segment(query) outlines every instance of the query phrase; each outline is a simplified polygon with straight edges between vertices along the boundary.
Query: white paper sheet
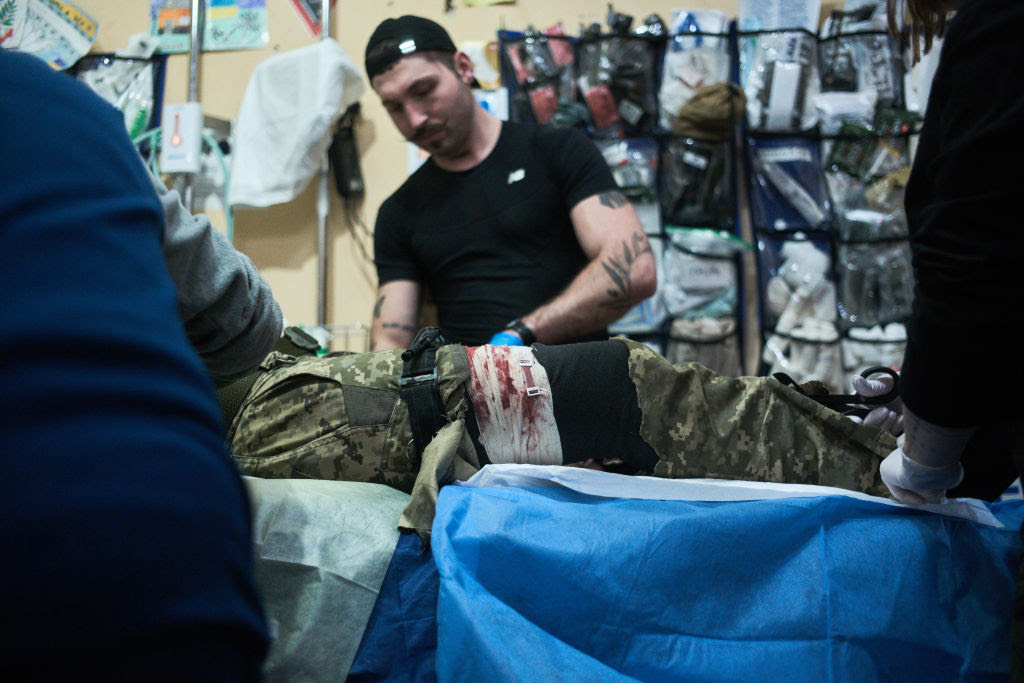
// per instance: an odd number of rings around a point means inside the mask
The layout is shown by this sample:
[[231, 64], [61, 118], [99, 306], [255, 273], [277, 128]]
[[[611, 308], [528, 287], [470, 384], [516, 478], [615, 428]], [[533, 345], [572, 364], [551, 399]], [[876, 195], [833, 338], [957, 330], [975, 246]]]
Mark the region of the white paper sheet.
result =
[[[891, 506], [910, 507], [896, 501], [839, 488], [814, 485], [769, 483], [734, 480], [702, 479], [669, 479], [639, 476], [629, 476], [577, 467], [505, 464], [507, 465], [488, 465], [462, 485], [473, 487], [514, 487], [539, 486], [562, 487], [585, 494], [603, 497], [664, 500], [715, 501], [738, 501], [839, 495]], [[995, 527], [1003, 526], [981, 502], [973, 499], [953, 499], [941, 504], [914, 506], [916, 509], [969, 520]]]

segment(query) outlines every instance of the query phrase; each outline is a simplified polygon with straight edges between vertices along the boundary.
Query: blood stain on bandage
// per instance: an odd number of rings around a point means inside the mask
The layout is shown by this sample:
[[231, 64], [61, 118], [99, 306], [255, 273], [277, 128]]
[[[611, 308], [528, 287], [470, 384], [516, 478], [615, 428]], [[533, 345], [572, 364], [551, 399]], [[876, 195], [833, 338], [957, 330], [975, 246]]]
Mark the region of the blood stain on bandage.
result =
[[532, 360], [532, 354], [528, 350], [489, 346], [485, 347], [467, 347], [472, 379], [470, 397], [480, 430], [481, 440], [494, 462], [527, 462], [557, 464], [561, 462], [561, 451], [548, 394], [528, 395], [526, 390], [535, 384], [531, 369], [537, 365], [527, 367], [520, 364], [520, 357]]
[[486, 399], [486, 392], [483, 385], [482, 379], [477, 372], [473, 362], [474, 354], [478, 351], [480, 347], [466, 347], [466, 351], [469, 361], [471, 372], [471, 377], [473, 390], [470, 395], [473, 405], [474, 413], [479, 425], [490, 420], [490, 411]]

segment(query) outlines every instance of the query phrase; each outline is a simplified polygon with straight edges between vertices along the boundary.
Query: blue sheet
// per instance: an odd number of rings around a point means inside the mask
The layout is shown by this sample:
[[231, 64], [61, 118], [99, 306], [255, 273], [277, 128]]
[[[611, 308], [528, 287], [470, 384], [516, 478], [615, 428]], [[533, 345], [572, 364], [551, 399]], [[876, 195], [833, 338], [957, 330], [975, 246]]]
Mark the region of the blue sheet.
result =
[[439, 575], [436, 673], [439, 680], [738, 680], [755, 676], [763, 680], [934, 680], [1003, 678], [1009, 670], [1009, 631], [1022, 510], [1019, 500], [990, 507], [1007, 527], [1002, 529], [919, 511], [837, 496], [718, 503], [597, 498], [558, 488], [474, 488], [450, 486], [441, 491], [433, 533], [433, 552]]
[[436, 681], [435, 656], [437, 637], [436, 607], [439, 583], [438, 573], [431, 552], [425, 549], [419, 537], [414, 534], [404, 534], [399, 538], [356, 657], [349, 671], [347, 681], [381, 681], [427, 683]]

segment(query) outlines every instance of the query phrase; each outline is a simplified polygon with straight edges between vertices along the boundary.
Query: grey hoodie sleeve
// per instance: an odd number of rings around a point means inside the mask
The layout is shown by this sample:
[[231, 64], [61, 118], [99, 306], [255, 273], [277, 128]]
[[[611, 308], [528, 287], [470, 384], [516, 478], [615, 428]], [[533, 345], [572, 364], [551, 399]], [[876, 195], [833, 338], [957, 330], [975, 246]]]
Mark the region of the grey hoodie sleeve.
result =
[[199, 354], [214, 380], [224, 382], [258, 366], [282, 334], [282, 314], [269, 286], [248, 257], [234, 249], [226, 236], [212, 226], [205, 215], [191, 215], [181, 202], [178, 193], [167, 188], [154, 176], [153, 181], [161, 202], [165, 219], [163, 252], [170, 275], [178, 290], [178, 308], [189, 340]]

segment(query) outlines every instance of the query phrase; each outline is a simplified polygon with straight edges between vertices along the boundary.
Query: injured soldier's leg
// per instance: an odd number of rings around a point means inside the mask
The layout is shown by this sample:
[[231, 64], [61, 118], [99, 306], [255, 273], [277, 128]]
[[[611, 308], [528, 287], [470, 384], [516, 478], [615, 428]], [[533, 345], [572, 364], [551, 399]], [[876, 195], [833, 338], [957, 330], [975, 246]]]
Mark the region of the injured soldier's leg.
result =
[[[559, 346], [507, 347], [468, 349], [472, 358], [486, 357], [486, 383], [475, 377], [470, 392], [478, 421], [515, 417], [514, 431], [533, 437], [539, 424], [557, 449], [532, 450], [529, 438], [518, 437], [514, 449], [503, 448], [511, 441], [499, 439], [501, 459], [488, 456], [492, 462], [526, 462], [556, 464], [595, 463], [606, 469], [674, 478], [719, 478], [835, 486], [878, 495], [888, 495], [877, 473], [880, 460], [896, 446], [893, 437], [875, 428], [862, 426], [773, 379], [762, 377], [726, 378], [692, 362], [675, 367], [641, 343], [618, 340]], [[529, 375], [543, 380], [527, 382], [538, 386], [534, 398], [528, 395], [524, 383]], [[488, 398], [483, 406], [478, 399], [482, 394]], [[475, 371], [480, 361], [470, 362]]]
[[878, 464], [896, 445], [895, 437], [877, 428], [859, 424], [769, 377], [725, 378], [696, 363], [673, 365], [641, 343], [621, 340], [629, 349], [629, 372], [634, 381], [643, 418], [640, 434], [659, 455], [654, 475], [675, 478], [706, 477], [834, 486], [887, 497], [888, 493], [878, 474]]
[[658, 456], [639, 436], [641, 416], [633, 383], [628, 374], [628, 350], [624, 345], [610, 342], [589, 342], [562, 346], [506, 347], [483, 346], [467, 348], [472, 374], [469, 393], [483, 451], [480, 455], [481, 463], [518, 463], [568, 465], [596, 460], [605, 469], [624, 472], [652, 474]]
[[[412, 489], [421, 461], [413, 443], [408, 408], [399, 398], [398, 385], [403, 365], [400, 350], [365, 353], [337, 353], [322, 357], [308, 355], [297, 357], [275, 351], [261, 363], [260, 372], [229, 423], [227, 442], [243, 474], [266, 478], [309, 478], [382, 483], [407, 493]], [[465, 411], [463, 399], [469, 366], [461, 346], [442, 347], [437, 353], [438, 387], [451, 420]]]
[[[877, 471], [881, 458], [895, 447], [895, 439], [880, 430], [853, 422], [772, 379], [760, 377], [724, 378], [697, 364], [672, 365], [645, 346], [626, 339], [551, 347], [480, 347], [442, 346], [437, 352], [437, 387], [446, 423], [462, 422], [470, 452], [446, 457], [460, 458], [468, 472], [490, 462], [573, 464], [593, 460], [621, 471], [675, 478], [706, 477], [831, 485], [885, 496]], [[265, 477], [305, 477], [382, 483], [409, 492], [414, 485], [423, 455], [413, 445], [408, 405], [397, 396], [402, 367], [400, 351], [297, 357], [274, 353], [269, 357], [229, 428], [229, 443], [244, 474]], [[462, 441], [451, 439], [453, 450]]]

